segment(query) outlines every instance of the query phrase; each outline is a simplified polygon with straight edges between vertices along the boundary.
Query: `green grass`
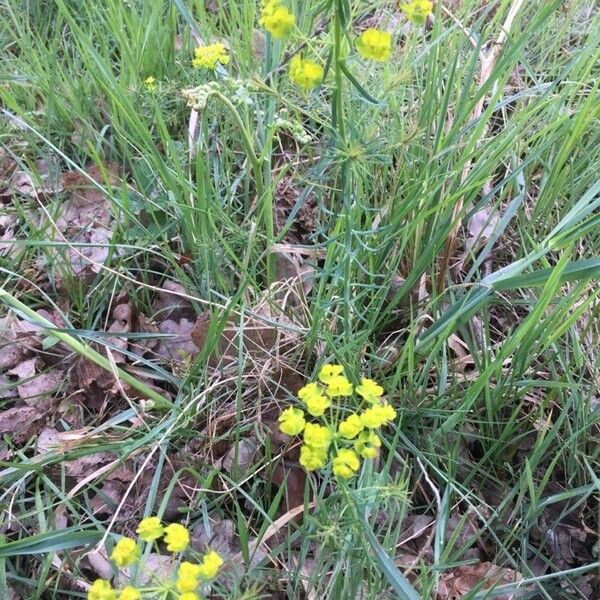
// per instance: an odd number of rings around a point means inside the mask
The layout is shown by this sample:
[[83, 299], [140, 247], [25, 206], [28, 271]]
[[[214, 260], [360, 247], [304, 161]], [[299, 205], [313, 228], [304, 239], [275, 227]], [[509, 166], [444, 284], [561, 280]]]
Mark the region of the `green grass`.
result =
[[[173, 405], [143, 413], [138, 398], [116, 399], [102, 412], [78, 404], [79, 428], [58, 411], [52, 425], [61, 430], [78, 429], [77, 440], [60, 451], [38, 455], [35, 439], [17, 445], [7, 436], [0, 446], [0, 597], [8, 597], [9, 588], [30, 599], [85, 598], [80, 582], [96, 577], [83, 553], [125, 531], [143, 514], [170, 511], [172, 520], [210, 528], [226, 518], [233, 521], [241, 559], [214, 592], [220, 598], [286, 597], [291, 598], [398, 598], [411, 593], [399, 573], [407, 569], [402, 521], [418, 513], [434, 519], [419, 541], [431, 534], [431, 551], [415, 552], [409, 580], [421, 599], [434, 598], [440, 576], [476, 561], [467, 550], [478, 548], [480, 560], [519, 571], [527, 582], [514, 598], [588, 598], [583, 577], [600, 574], [597, 541], [600, 458], [598, 445], [600, 220], [600, 16], [589, 0], [525, 2], [486, 83], [479, 85], [479, 53], [488, 51], [510, 9], [511, 1], [447, 3], [472, 38], [437, 8], [435, 23], [426, 30], [398, 25], [393, 59], [381, 65], [363, 62], [343, 39], [338, 50], [360, 88], [344, 76], [336, 89], [335, 58], [320, 89], [303, 94], [287, 80], [287, 57], [301, 42], [267, 44], [257, 29], [258, 3], [193, 0], [52, 0], [0, 0], [0, 144], [5, 153], [36, 180], [41, 159], [57, 171], [118, 168], [118, 184], [90, 182], [107, 196], [115, 219], [107, 262], [86, 282], [68, 273], [67, 244], [36, 224], [42, 208], [57, 219], [64, 194], [4, 198], [0, 210], [19, 219], [11, 256], [0, 256], [2, 289], [32, 310], [54, 306], [66, 323], [60, 333], [80, 345], [58, 354], [57, 366], [71, 374], [78, 355], [105, 349], [110, 312], [121, 294], [141, 313], [153, 316], [152, 303], [165, 278], [181, 283], [196, 312], [208, 309], [214, 314], [205, 349], [195, 360], [175, 365], [135, 351], [129, 360]], [[386, 433], [381, 460], [347, 485], [337, 485], [329, 474], [306, 480], [304, 520], [290, 520], [269, 542], [266, 556], [251, 561], [252, 542], [286, 511], [283, 490], [271, 473], [281, 451], [269, 438], [274, 408], [294, 402], [290, 369], [308, 380], [324, 361], [340, 361], [354, 378], [365, 372], [382, 383], [401, 417]], [[213, 95], [199, 117], [195, 154], [187, 147], [190, 112], [180, 91], [207, 82], [210, 76], [190, 68], [196, 35], [205, 41], [226, 40], [230, 50], [229, 76], [242, 82], [250, 103], [225, 104], [242, 88], [220, 76], [222, 99]], [[273, 252], [309, 205], [316, 223], [304, 255], [311, 270], [302, 294], [297, 281], [277, 280], [277, 258]], [[282, 343], [254, 355], [237, 346], [219, 368], [208, 359], [229, 319], [243, 328], [260, 319], [276, 327]], [[130, 492], [141, 501], [129, 517], [112, 497], [110, 514], [96, 515], [91, 500], [114, 469], [124, 463], [139, 475]], [[243, 475], [231, 476], [217, 459], [221, 448], [237, 448], [248, 438], [264, 450]], [[454, 245], [449, 240], [481, 208], [501, 216], [492, 237], [467, 250], [465, 226]], [[74, 487], [65, 462], [101, 451], [114, 452], [113, 464]], [[553, 542], [567, 523], [585, 532], [588, 557], [563, 563]], [[354, 23], [368, 23], [374, 14], [394, 19], [395, 2], [348, 2]], [[289, 1], [305, 34], [323, 25], [317, 2]], [[296, 204], [282, 230], [273, 221], [283, 179], [292, 185]], [[285, 107], [285, 117], [311, 136], [309, 144], [272, 125]], [[332, 40], [329, 27], [306, 42], [326, 62]], [[155, 94], [145, 91], [143, 80], [152, 74], [159, 83]], [[188, 496], [168, 504], [180, 480]], [[67, 405], [72, 391], [66, 383], [58, 394]], [[493, 594], [476, 589], [467, 598], [491, 598]], [[1, 399], [0, 410], [10, 409], [14, 400]], [[474, 109], [484, 97], [483, 112], [474, 118]], [[27, 314], [11, 299], [5, 307]], [[441, 268], [450, 246], [449, 270]]]

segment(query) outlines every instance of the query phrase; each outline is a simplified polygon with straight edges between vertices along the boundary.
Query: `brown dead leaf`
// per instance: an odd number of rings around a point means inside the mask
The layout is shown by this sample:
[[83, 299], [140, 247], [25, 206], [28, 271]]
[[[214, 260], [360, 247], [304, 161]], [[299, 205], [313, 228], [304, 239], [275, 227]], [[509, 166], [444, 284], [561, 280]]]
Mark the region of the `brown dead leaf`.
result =
[[494, 207], [487, 206], [481, 209], [474, 214], [469, 221], [467, 227], [469, 236], [466, 241], [467, 250], [472, 251], [477, 247], [484, 245], [490, 239], [499, 223], [501, 216], [498, 210]]
[[198, 349], [192, 340], [192, 332], [194, 327], [194, 323], [183, 317], [177, 321], [172, 319], [161, 321], [158, 325], [159, 332], [171, 336], [167, 338], [161, 338], [157, 347], [156, 353], [163, 358], [170, 361], [181, 362], [193, 357], [198, 353]]
[[[129, 302], [119, 304], [113, 309], [112, 314], [113, 321], [108, 330], [109, 333], [128, 333], [131, 331], [132, 307]], [[124, 363], [126, 360], [126, 355], [118, 350], [125, 351], [128, 349], [128, 342], [126, 338], [122, 336], [111, 336], [106, 339], [107, 344], [113, 347], [110, 349], [114, 363]]]
[[[51, 223], [47, 214], [42, 210], [37, 226], [48, 229], [50, 239], [60, 242], [66, 241], [83, 245], [83, 246], [52, 249], [51, 254], [56, 257], [64, 256], [71, 274], [84, 278], [100, 271], [109, 253], [108, 246], [112, 237], [113, 219], [110, 208], [110, 200], [89, 179], [103, 185], [107, 183], [100, 169], [94, 165], [87, 169], [87, 176], [77, 171], [70, 171], [63, 174], [61, 184], [65, 195], [60, 205], [61, 211], [59, 216]], [[109, 165], [107, 171], [109, 184], [113, 186], [118, 183], [115, 166]], [[45, 256], [41, 256], [38, 262], [40, 267], [46, 267]], [[62, 277], [56, 276], [58, 285], [62, 284]]]
[[15, 239], [15, 231], [18, 225], [18, 220], [16, 216], [11, 214], [7, 214], [3, 215], [0, 215], [0, 256], [8, 257], [14, 255], [18, 250], [17, 246], [13, 242]]
[[[316, 229], [316, 221], [318, 209], [315, 197], [311, 194], [302, 199], [304, 190], [298, 186], [296, 179], [292, 176], [284, 176], [277, 184], [275, 193], [274, 208], [274, 217], [277, 235], [285, 230], [283, 241], [292, 244], [309, 245], [313, 243], [311, 238]], [[298, 202], [302, 203], [297, 207]]]
[[192, 530], [191, 539], [191, 545], [194, 550], [198, 552], [203, 553], [210, 549], [216, 551], [227, 560], [238, 553], [240, 549], [239, 544], [236, 540], [234, 521], [227, 519], [208, 524], [208, 528], [203, 524], [196, 527]]
[[39, 364], [38, 359], [34, 357], [20, 363], [7, 372], [18, 377], [17, 388], [19, 396], [27, 403], [33, 405], [39, 403], [40, 398], [44, 398], [53, 393], [57, 390], [63, 378], [63, 372], [58, 369], [54, 369], [44, 372], [38, 372]]
[[22, 342], [22, 330], [20, 327], [20, 320], [10, 316], [0, 319], [0, 369], [7, 370], [13, 368], [21, 362], [28, 355], [28, 348]]
[[185, 298], [186, 290], [182, 285], [174, 281], [169, 280], [165, 280], [162, 285], [162, 290], [158, 294], [152, 305], [154, 313], [154, 320], [159, 322], [166, 319], [170, 319], [177, 320], [183, 318], [191, 320], [195, 319], [196, 313], [190, 301]]
[[256, 464], [259, 453], [258, 443], [255, 438], [244, 438], [239, 441], [239, 444], [232, 446], [222, 460], [222, 466], [224, 470], [228, 472], [231, 477], [234, 481], [238, 481], [246, 477], [251, 470], [252, 466]]
[[[264, 320], [256, 317], [247, 316], [240, 328], [238, 319], [231, 319], [224, 329], [217, 343], [216, 354], [228, 362], [236, 361], [239, 356], [238, 345], [243, 344], [245, 358], [255, 359], [264, 359], [281, 352], [296, 338], [288, 331], [275, 325], [289, 325], [288, 321], [282, 316], [274, 318], [268, 316], [267, 312], [268, 306], [263, 309], [255, 311], [255, 315], [261, 313], [265, 315]], [[198, 316], [191, 335], [194, 344], [202, 351], [207, 341], [212, 319], [218, 316], [211, 316], [210, 311], [205, 311]], [[218, 364], [214, 354], [211, 358], [212, 365]]]
[[9, 435], [15, 443], [21, 444], [27, 441], [32, 436], [37, 434], [44, 426], [45, 414], [36, 407], [26, 405], [11, 408], [6, 410], [0, 411], [0, 436]]
[[[502, 585], [505, 585], [521, 581], [523, 578], [522, 574], [511, 569], [500, 567], [488, 562], [484, 562], [471, 565], [457, 567], [444, 573], [439, 580], [437, 591], [437, 600], [459, 600], [474, 589], [490, 590]], [[515, 600], [518, 596], [512, 593], [495, 596], [495, 600]]]
[[[278, 511], [280, 515], [288, 512], [303, 504], [304, 500], [304, 492], [307, 475], [305, 469], [297, 464], [290, 464], [282, 459], [279, 459], [267, 472], [261, 472], [262, 476], [278, 488], [285, 485], [285, 499], [281, 504]], [[297, 518], [298, 522], [302, 520], [302, 513]]]
[[6, 400], [18, 397], [18, 394], [15, 385], [7, 376], [0, 374], [0, 400]]
[[100, 410], [106, 401], [120, 393], [120, 384], [116, 379], [113, 373], [106, 370], [82, 357], [79, 357], [75, 362], [74, 367], [71, 371], [71, 382], [75, 385], [78, 392], [74, 397], [79, 400], [86, 406], [94, 410]]
[[77, 479], [81, 479], [90, 475], [100, 468], [112, 462], [115, 462], [118, 458], [116, 455], [110, 452], [98, 452], [91, 454], [82, 456], [76, 459], [68, 461], [64, 461], [62, 464], [65, 470], [66, 475]]

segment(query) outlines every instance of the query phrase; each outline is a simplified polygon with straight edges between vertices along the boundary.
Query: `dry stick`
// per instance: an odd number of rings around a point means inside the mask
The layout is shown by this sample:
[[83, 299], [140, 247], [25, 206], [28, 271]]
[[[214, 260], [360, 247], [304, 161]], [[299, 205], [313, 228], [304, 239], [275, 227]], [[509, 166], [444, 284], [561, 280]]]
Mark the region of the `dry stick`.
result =
[[[510, 32], [516, 17], [525, 0], [513, 0], [507, 16], [502, 26], [502, 30], [496, 41], [492, 43], [492, 48], [488, 54], [480, 53], [481, 63], [479, 82], [480, 87], [486, 84], [490, 77], [497, 60]], [[464, 206], [464, 197], [460, 197], [453, 209], [452, 220], [454, 224], [449, 236], [438, 277], [438, 289], [443, 289], [443, 285], [449, 265], [450, 259], [454, 252], [460, 226], [458, 218]], [[472, 113], [472, 121], [478, 119], [482, 114], [486, 96], [482, 96], [477, 103]], [[469, 160], [464, 167], [461, 176], [461, 185], [468, 179], [473, 160]], [[489, 127], [486, 127], [482, 135], [487, 133]]]

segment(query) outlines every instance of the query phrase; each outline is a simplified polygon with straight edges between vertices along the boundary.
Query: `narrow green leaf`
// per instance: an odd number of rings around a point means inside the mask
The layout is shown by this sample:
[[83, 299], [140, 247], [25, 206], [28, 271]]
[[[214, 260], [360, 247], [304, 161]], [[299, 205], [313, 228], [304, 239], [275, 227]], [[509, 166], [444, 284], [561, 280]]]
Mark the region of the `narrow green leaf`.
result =
[[0, 558], [5, 558], [23, 555], [40, 554], [89, 545], [93, 544], [102, 538], [103, 533], [97, 530], [82, 531], [80, 527], [71, 527], [57, 531], [53, 531], [31, 536], [18, 540], [0, 545]]
[[360, 83], [354, 76], [348, 68], [345, 62], [341, 61], [340, 64], [343, 73], [356, 89], [364, 100], [371, 104], [381, 106], [383, 103], [378, 100], [368, 93], [365, 89]]
[[400, 600], [422, 600], [420, 596], [405, 576], [400, 571], [393, 560], [381, 545], [375, 536], [367, 520], [363, 510], [359, 506], [360, 517], [359, 522], [368, 541], [374, 553], [376, 561], [387, 581], [392, 587]]

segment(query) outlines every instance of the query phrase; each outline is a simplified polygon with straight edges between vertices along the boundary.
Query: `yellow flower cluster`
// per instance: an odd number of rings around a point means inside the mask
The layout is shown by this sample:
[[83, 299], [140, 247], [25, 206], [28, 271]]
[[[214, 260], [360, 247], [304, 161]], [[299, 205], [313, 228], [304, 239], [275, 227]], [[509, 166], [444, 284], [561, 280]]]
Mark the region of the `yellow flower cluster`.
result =
[[309, 59], [305, 59], [297, 54], [291, 59], [289, 72], [291, 81], [299, 86], [308, 90], [312, 89], [320, 85], [323, 80], [324, 74], [324, 70], [321, 65]]
[[[215, 578], [224, 560], [215, 551], [209, 551], [202, 557], [202, 561], [198, 564], [185, 561], [181, 563], [178, 569], [174, 588], [178, 600], [201, 600], [197, 593], [199, 584]], [[138, 525], [136, 532], [141, 540], [145, 542], [152, 542], [162, 538], [170, 552], [183, 552], [190, 544], [190, 535], [188, 531], [183, 525], [174, 523], [164, 527], [158, 517], [145, 517]], [[119, 593], [112, 587], [109, 581], [99, 579], [94, 581], [88, 592], [87, 600], [142, 600], [142, 590], [129, 586], [124, 587]], [[140, 557], [140, 548], [136, 540], [126, 537], [122, 537], [113, 548], [110, 557], [116, 566], [120, 568], [126, 567], [138, 561]]]
[[[180, 598], [184, 600], [195, 600], [195, 593], [198, 587], [199, 580], [207, 581], [214, 578], [218, 573], [219, 569], [223, 563], [223, 559], [215, 551], [209, 551], [203, 558], [201, 564], [194, 564], [186, 561], [182, 562], [178, 569], [176, 584], [177, 591], [181, 594]], [[194, 598], [188, 596], [186, 599], [185, 594], [194, 594]]]
[[225, 65], [229, 64], [230, 58], [224, 43], [216, 43], [205, 46], [200, 46], [196, 48], [192, 62], [193, 67], [197, 69], [205, 69], [214, 70], [218, 64]]
[[157, 90], [157, 86], [155, 77], [151, 76], [149, 76], [144, 80], [144, 84], [148, 92], [152, 93], [156, 91]]
[[258, 23], [263, 27], [276, 39], [281, 39], [289, 35], [293, 30], [295, 23], [295, 15], [287, 8], [281, 4], [281, 0], [263, 0], [261, 15]]
[[388, 60], [391, 54], [392, 48], [392, 37], [390, 33], [373, 28], [369, 28], [361, 33], [356, 42], [356, 47], [360, 55], [364, 58], [382, 62]]
[[[375, 458], [381, 445], [381, 439], [373, 430], [388, 424], [396, 418], [396, 412], [390, 404], [381, 400], [385, 390], [377, 382], [367, 378], [361, 378], [360, 384], [355, 386], [345, 377], [343, 366], [335, 364], [325, 364], [318, 373], [318, 382], [310, 382], [298, 391], [298, 397], [305, 407], [306, 412], [300, 408], [290, 407], [283, 410], [279, 417], [279, 429], [288, 436], [303, 435], [303, 444], [300, 449], [299, 463], [308, 470], [317, 470], [325, 467], [331, 445], [335, 446], [335, 455], [332, 460], [332, 473], [341, 478], [349, 478], [355, 475], [360, 467], [360, 457], [367, 459]], [[352, 396], [355, 393], [368, 405], [362, 412], [350, 414], [336, 426], [331, 424], [331, 420], [324, 417], [327, 410], [332, 408], [333, 399]], [[325, 421], [324, 425], [308, 421], [306, 413], [312, 417], [321, 418]], [[343, 447], [350, 443], [353, 447]]]
[[404, 13], [408, 20], [420, 26], [424, 25], [428, 16], [433, 14], [433, 2], [430, 0], [413, 0], [409, 2], [401, 4], [400, 8]]

